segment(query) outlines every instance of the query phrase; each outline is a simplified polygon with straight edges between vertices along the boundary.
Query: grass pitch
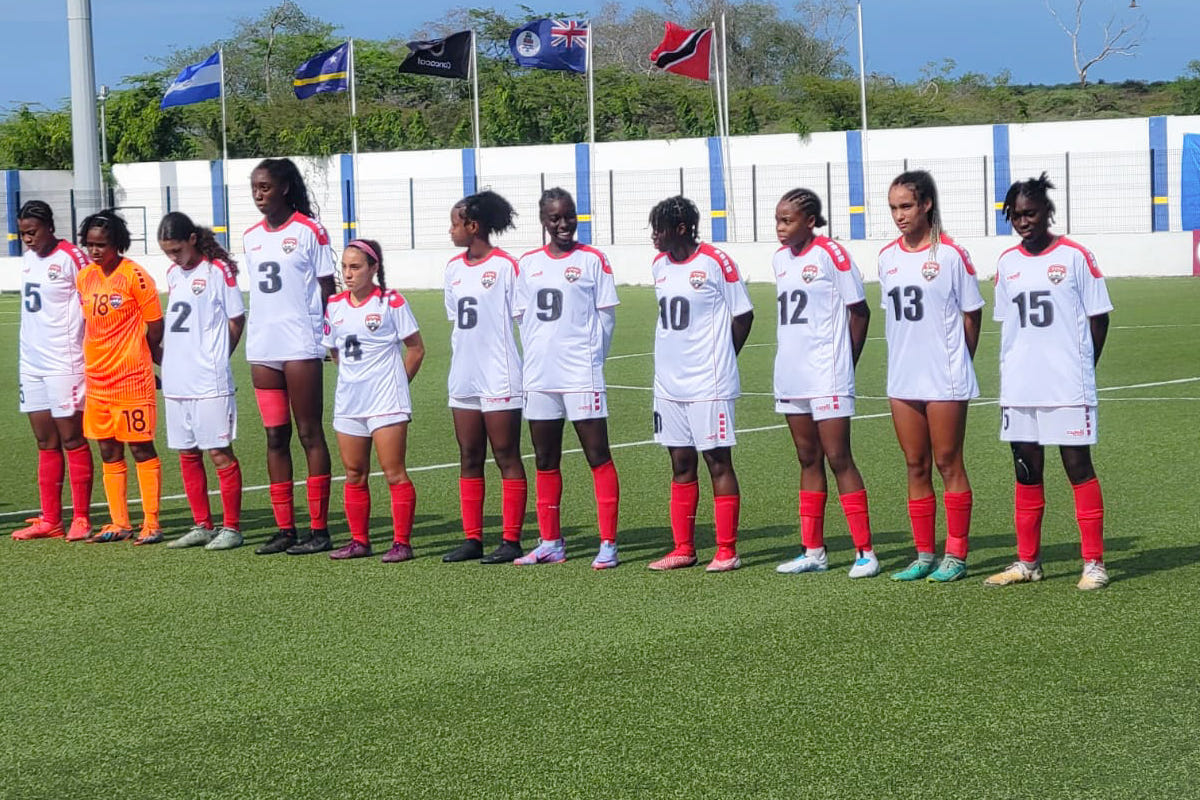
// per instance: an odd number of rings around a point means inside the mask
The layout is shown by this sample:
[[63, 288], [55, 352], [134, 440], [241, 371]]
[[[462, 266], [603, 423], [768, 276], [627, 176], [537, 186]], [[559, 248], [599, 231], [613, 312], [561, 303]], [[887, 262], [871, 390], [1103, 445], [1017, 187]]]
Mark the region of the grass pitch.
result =
[[[580, 454], [565, 455], [563, 515], [569, 562], [525, 569], [441, 564], [440, 555], [458, 541], [456, 449], [444, 396], [449, 334], [436, 292], [409, 295], [430, 350], [415, 387], [409, 458], [418, 492], [417, 561], [399, 565], [251, 554], [272, 526], [265, 489], [250, 488], [245, 498], [246, 547], [229, 553], [0, 540], [0, 796], [13, 798], [650, 797], [1196, 797], [1200, 761], [1197, 596], [1200, 586], [1196, 431], [1200, 416], [1200, 280], [1110, 280], [1116, 311], [1101, 367], [1101, 442], [1094, 455], [1106, 498], [1109, 589], [1085, 595], [1074, 588], [1080, 565], [1070, 490], [1055, 458], [1048, 458], [1043, 584], [985, 590], [981, 578], [1013, 559], [1009, 449], [997, 440], [997, 331], [987, 308], [977, 365], [983, 396], [970, 416], [966, 454], [975, 497], [969, 580], [942, 587], [845, 578], [853, 554], [840, 510], [831, 496], [827, 525], [832, 570], [825, 575], [777, 576], [772, 566], [795, 554], [798, 471], [791, 443], [770, 401], [775, 309], [772, 286], [752, 286], [759, 317], [743, 356], [735, 460], [743, 490], [740, 572], [647, 573], [646, 562], [669, 549], [667, 456], [649, 442], [654, 300], [650, 289], [624, 288], [609, 373], [611, 437], [622, 486], [620, 569], [598, 574], [587, 568], [596, 545], [590, 475]], [[910, 560], [903, 460], [886, 412], [882, 312], [877, 310], [859, 372], [854, 448], [869, 491], [878, 553], [886, 571]], [[0, 523], [11, 529], [37, 503], [35, 446], [15, 399], [17, 299], [0, 297], [0, 370], [12, 377], [0, 418], [7, 473], [0, 494]], [[239, 351], [240, 455], [248, 488], [266, 484], [263, 437]], [[164, 524], [174, 536], [191, 524], [174, 459], [159, 436], [165, 469]], [[487, 545], [499, 539], [499, 479], [489, 467]], [[703, 476], [698, 537], [702, 557], [712, 553], [711, 504]], [[389, 531], [383, 481], [376, 477], [374, 532], [379, 553]], [[347, 538], [336, 482], [331, 523], [338, 541]], [[536, 537], [531, 506], [525, 542]]]

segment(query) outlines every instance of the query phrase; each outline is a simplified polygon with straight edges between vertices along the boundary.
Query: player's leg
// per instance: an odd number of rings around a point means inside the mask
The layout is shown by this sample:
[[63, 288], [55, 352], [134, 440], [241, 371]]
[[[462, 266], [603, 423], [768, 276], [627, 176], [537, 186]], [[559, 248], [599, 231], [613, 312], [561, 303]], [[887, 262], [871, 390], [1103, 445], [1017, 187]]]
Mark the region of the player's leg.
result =
[[907, 475], [908, 512], [917, 558], [905, 569], [891, 575], [893, 580], [911, 581], [925, 578], [935, 570], [935, 535], [936, 501], [932, 481], [933, 458], [928, 421], [926, 415], [927, 404], [923, 402], [891, 398], [889, 402], [895, 431], [905, 459]]
[[1093, 465], [1089, 445], [1074, 446], [1062, 445], [1060, 451], [1063, 465], [1073, 490], [1076, 520], [1081, 536], [1081, 552], [1084, 562], [1083, 573], [1077, 587], [1086, 590], [1102, 588], [1108, 583], [1108, 575], [1103, 559], [1103, 535], [1104, 509], [1102, 492]]
[[518, 567], [544, 563], [560, 563], [566, 560], [565, 545], [561, 536], [561, 514], [562, 478], [560, 469], [564, 418], [562, 414], [562, 395], [549, 396], [545, 393], [537, 393], [543, 402], [542, 409], [535, 409], [534, 392], [526, 405], [526, 414], [537, 414], [540, 418], [529, 418], [529, 426], [535, 459], [535, 505], [539, 536], [538, 546], [513, 561]]
[[486, 459], [487, 435], [484, 423], [484, 416], [477, 401], [463, 400], [459, 405], [475, 407], [455, 407], [453, 403], [460, 402], [452, 398], [452, 418], [460, 455], [460, 475], [459, 482], [461, 515], [465, 540], [461, 545], [445, 555], [442, 561], [455, 562], [480, 559], [483, 555], [482, 545], [485, 490], [484, 466]]
[[702, 451], [712, 484], [714, 497], [714, 524], [717, 549], [714, 558], [706, 568], [707, 572], [725, 572], [740, 568], [740, 559], [736, 551], [740, 506], [740, 489], [733, 464], [731, 447], [719, 447]]
[[408, 422], [404, 421], [378, 428], [372, 434], [375, 450], [389, 490], [393, 530], [392, 544], [381, 560], [386, 563], [394, 563], [411, 560], [414, 556], [411, 540], [417, 498], [414, 486], [407, 471], [406, 462]]
[[790, 403], [777, 403], [777, 410], [783, 411], [800, 465], [800, 475], [798, 501], [800, 530], [803, 553], [777, 567], [775, 571], [786, 574], [827, 571], [828, 563], [823, 533], [827, 495], [827, 485], [821, 439], [811, 413], [798, 413], [793, 410], [796, 405], [794, 401]]
[[262, 364], [251, 364], [251, 375], [256, 401], [265, 429], [267, 448], [267, 467], [270, 501], [278, 531], [270, 540], [257, 548], [254, 553], [261, 555], [280, 553], [295, 544], [297, 536], [294, 518], [293, 471], [291, 452], [292, 427], [286, 379], [282, 370]]
[[666, 447], [671, 464], [670, 505], [670, 523], [674, 548], [665, 556], [650, 563], [648, 569], [660, 571], [692, 566], [697, 563], [695, 544], [695, 523], [699, 494], [697, 469], [699, 459], [686, 409], [686, 404], [656, 397], [653, 402], [653, 426], [655, 441]]
[[928, 579], [933, 582], [950, 582], [966, 576], [966, 560], [969, 549], [969, 532], [973, 498], [964, 464], [963, 449], [968, 408], [968, 401], [928, 402], [927, 413], [934, 462], [943, 480], [944, 488], [943, 502], [946, 514], [947, 535], [944, 558], [938, 568]]
[[[371, 501], [368, 481], [372, 440], [364, 420], [359, 419], [345, 420], [339, 418], [334, 421], [339, 452], [345, 472], [344, 497], [344, 509], [352, 541], [344, 546], [333, 551], [330, 556], [334, 560], [352, 559], [371, 555], [369, 528]], [[347, 422], [361, 426], [361, 430], [348, 433]]]
[[[12, 539], [19, 540], [60, 537], [65, 535], [62, 523], [62, 486], [65, 475], [65, 463], [60, 436], [49, 407], [27, 413], [38, 449], [38, 464], [37, 477], [40, 505], [40, 515], [25, 521], [29, 524], [13, 532]], [[22, 377], [21, 386], [22, 406], [29, 400], [29, 381]]]
[[502, 540], [498, 548], [480, 560], [484, 564], [509, 563], [523, 555], [520, 540], [527, 504], [527, 484], [525, 470], [520, 456], [521, 410], [517, 408], [487, 412], [483, 415], [486, 434], [502, 479]]
[[102, 464], [102, 483], [110, 514], [110, 522], [88, 538], [88, 542], [107, 542], [129, 538], [133, 533], [129, 518], [127, 494], [128, 471], [124, 456], [124, 445], [117, 440], [116, 410], [112, 404], [99, 402], [93, 398], [85, 404], [83, 424], [86, 437], [96, 441]]
[[175, 549], [207, 545], [215, 535], [208, 493], [208, 481], [202, 451], [197, 442], [198, 415], [199, 401], [192, 399], [165, 398], [164, 402], [168, 447], [177, 451], [179, 456], [180, 472], [185, 494], [193, 519], [193, 527], [182, 536], [168, 543], [168, 548]]
[[611, 454], [607, 423], [607, 409], [605, 400], [603, 417], [575, 420], [573, 423], [587, 462], [592, 471], [594, 494], [597, 506], [597, 515], [600, 539], [600, 549], [592, 564], [593, 569], [605, 569], [617, 566], [619, 562], [617, 547], [617, 528], [619, 513], [620, 492], [618, 475]]
[[[159, 543], [164, 537], [159, 518], [161, 497], [162, 477], [161, 461], [158, 455], [152, 438], [144, 441], [129, 441], [129, 448], [134, 460], [137, 479], [144, 515], [143, 527], [133, 544], [144, 545]], [[148, 417], [151, 412], [147, 411]]]
[[322, 420], [324, 395], [322, 362], [319, 358], [282, 362], [289, 400], [298, 438], [305, 452], [307, 465], [306, 496], [310, 519], [310, 534], [286, 550], [291, 555], [303, 555], [326, 551], [332, 548], [327, 522], [331, 483], [331, 459], [327, 444]]
[[843, 510], [856, 552], [856, 558], [849, 572], [851, 578], [873, 577], [879, 573], [878, 560], [873, 550], [866, 489], [851, 452], [850, 421], [853, 414], [853, 400], [849, 398], [845, 416], [819, 419], [816, 424], [826, 461], [834, 475], [838, 489], [840, 504]]
[[222, 550], [236, 548], [243, 543], [240, 524], [243, 482], [240, 464], [231, 445], [224, 447], [214, 447], [207, 450], [209, 456], [212, 461], [218, 477], [218, 483], [222, 509], [222, 525], [214, 538], [204, 548], [208, 550]]
[[1009, 442], [1012, 452], [1015, 476], [1014, 501], [1014, 523], [1017, 547], [1017, 560], [1004, 570], [988, 577], [984, 582], [987, 586], [1000, 586], [1041, 580], [1043, 576], [1040, 559], [1040, 543], [1045, 505], [1043, 484], [1044, 462], [1044, 447], [1035, 441], [1022, 441], [1011, 437], [1036, 437], [1036, 426], [1024, 431], [1025, 413], [1018, 409], [1002, 409], [1002, 439]]
[[76, 410], [68, 416], [54, 418], [54, 423], [57, 428], [60, 442], [65, 453], [69, 474], [73, 521], [67, 534], [67, 541], [82, 541], [91, 533], [90, 508], [94, 482], [94, 467], [91, 449], [83, 433], [83, 410]]

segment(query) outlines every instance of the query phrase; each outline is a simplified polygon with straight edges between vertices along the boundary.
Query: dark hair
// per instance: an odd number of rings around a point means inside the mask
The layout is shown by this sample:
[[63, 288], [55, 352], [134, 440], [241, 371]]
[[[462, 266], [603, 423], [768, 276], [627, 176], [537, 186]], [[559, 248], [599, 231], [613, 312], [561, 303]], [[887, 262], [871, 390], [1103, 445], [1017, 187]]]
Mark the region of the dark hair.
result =
[[1048, 191], [1055, 188], [1045, 171], [1039, 177], [1013, 183], [1007, 192], [1002, 207], [1006, 219], [1011, 221], [1015, 208], [1015, 202], [1019, 196], [1024, 196], [1035, 202], [1039, 202], [1046, 208], [1049, 222], [1053, 222], [1056, 210], [1055, 205], [1048, 195]]
[[649, 221], [652, 231], [664, 232], [668, 231], [675, 232], [681, 223], [686, 227], [687, 235], [692, 242], [696, 241], [699, 222], [699, 212], [697, 206], [690, 200], [682, 195], [678, 195], [661, 201], [652, 208], [649, 215]]
[[35, 219], [45, 223], [52, 234], [55, 228], [54, 221], [53, 212], [48, 203], [40, 200], [31, 200], [24, 203], [18, 212], [17, 217], [18, 220], [27, 219]]
[[544, 214], [547, 206], [553, 202], [563, 200], [569, 201], [574, 208], [575, 202], [573, 197], [570, 192], [560, 187], [553, 187], [542, 192], [539, 201], [539, 215]]
[[87, 234], [92, 229], [98, 228], [104, 230], [108, 233], [111, 243], [119, 253], [125, 253], [131, 245], [131, 235], [126, 222], [114, 209], [104, 209], [86, 217], [80, 227], [79, 232], [79, 243], [80, 247], [86, 247]]
[[260, 162], [255, 168], [267, 171], [275, 185], [287, 185], [287, 190], [284, 194], [284, 199], [292, 209], [311, 218], [316, 218], [304, 180], [298, 168], [292, 160], [288, 158], [273, 159], [269, 158]]
[[936, 259], [936, 253], [943, 231], [936, 185], [931, 174], [924, 170], [910, 170], [902, 173], [893, 180], [890, 187], [904, 186], [912, 191], [919, 205], [929, 199], [930, 208], [926, 215], [927, 222], [930, 228], [931, 250], [931, 257]]
[[793, 203], [803, 213], [815, 219], [815, 227], [824, 227], [828, 224], [822, 213], [822, 204], [818, 195], [811, 190], [804, 188], [796, 188], [784, 194], [780, 201]]
[[186, 241], [194, 235], [196, 239], [195, 246], [208, 261], [222, 261], [228, 268], [230, 274], [237, 276], [237, 263], [217, 240], [212, 229], [197, 225], [186, 215], [181, 212], [168, 212], [161, 221], [157, 233], [158, 241]]
[[454, 207], [460, 209], [464, 220], [477, 223], [485, 238], [494, 233], [501, 233], [514, 227], [514, 217], [517, 216], [509, 202], [495, 191], [486, 190], [466, 197], [456, 203]]
[[363, 254], [367, 260], [369, 265], [377, 268], [376, 278], [378, 285], [382, 290], [387, 291], [384, 269], [383, 258], [383, 250], [379, 242], [361, 237], [356, 240], [370, 247], [378, 257], [378, 259], [370, 253], [363, 249], [358, 247], [351, 248]]

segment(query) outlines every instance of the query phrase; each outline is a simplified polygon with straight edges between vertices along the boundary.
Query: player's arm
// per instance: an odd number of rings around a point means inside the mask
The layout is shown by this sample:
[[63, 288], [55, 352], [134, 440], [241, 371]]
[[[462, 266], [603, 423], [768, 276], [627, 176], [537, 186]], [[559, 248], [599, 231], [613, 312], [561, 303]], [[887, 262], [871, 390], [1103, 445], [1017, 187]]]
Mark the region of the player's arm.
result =
[[246, 318], [244, 314], [228, 319], [229, 342], [231, 355], [235, 352], [244, 331]]
[[735, 354], [739, 353], [748, 337], [753, 323], [754, 314], [751, 310], [732, 318], [732, 337]]
[[969, 353], [973, 360], [976, 350], [981, 329], [982, 311], [982, 307], [974, 310], [963, 312], [963, 319], [965, 342]]
[[320, 289], [322, 308], [326, 308], [329, 298], [336, 293], [335, 279], [331, 274], [327, 276], [321, 276], [317, 278]]
[[603, 357], [607, 358], [610, 348], [616, 322], [616, 306], [612, 306], [604, 308], [597, 309], [601, 326], [602, 338], [602, 349]]
[[415, 332], [402, 340], [405, 346], [404, 361], [404, 366], [407, 378], [411, 384], [419, 370], [425, 356], [425, 346], [419, 332]]
[[856, 367], [866, 341], [869, 327], [870, 315], [870, 310], [866, 300], [861, 300], [846, 307], [849, 318], [849, 329], [852, 357], [852, 362]]
[[1098, 364], [1106, 339], [1110, 321], [1108, 312], [1089, 317], [1089, 325], [1093, 343], [1094, 357], [1094, 365]]
[[164, 332], [164, 320], [160, 318], [146, 323], [146, 339], [149, 347], [153, 362], [161, 365], [162, 361], [162, 343]]

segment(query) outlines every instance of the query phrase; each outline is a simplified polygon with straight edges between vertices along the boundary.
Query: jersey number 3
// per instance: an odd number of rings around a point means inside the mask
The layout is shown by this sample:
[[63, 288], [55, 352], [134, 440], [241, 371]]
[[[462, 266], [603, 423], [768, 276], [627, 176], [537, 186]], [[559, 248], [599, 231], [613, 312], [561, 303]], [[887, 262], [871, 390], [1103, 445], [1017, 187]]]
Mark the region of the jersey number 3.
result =
[[282, 286], [282, 280], [280, 274], [281, 267], [279, 263], [275, 262], [264, 262], [258, 265], [258, 271], [263, 275], [262, 279], [258, 282], [258, 288], [262, 293], [266, 294], [278, 292]]

